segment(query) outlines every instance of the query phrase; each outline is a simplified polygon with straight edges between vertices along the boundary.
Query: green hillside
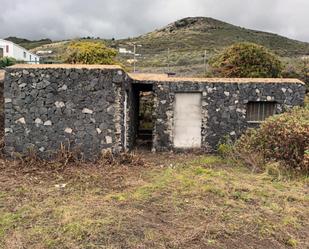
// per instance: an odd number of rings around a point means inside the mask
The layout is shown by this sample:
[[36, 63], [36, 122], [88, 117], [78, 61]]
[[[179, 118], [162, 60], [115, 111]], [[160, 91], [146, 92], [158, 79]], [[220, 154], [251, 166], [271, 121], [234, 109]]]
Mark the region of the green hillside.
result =
[[[116, 40], [113, 45], [117, 47], [123, 47], [132, 50], [132, 42], [143, 46], [139, 47], [137, 53], [141, 54], [138, 65], [147, 68], [151, 67], [153, 71], [158, 71], [155, 67], [165, 67], [169, 64], [173, 67], [177, 66], [176, 72], [184, 71], [184, 67], [191, 66], [188, 70], [197, 70], [201, 71], [201, 67], [203, 63], [203, 59], [204, 51], [207, 50], [207, 57], [211, 56], [225, 47], [235, 43], [244, 41], [257, 43], [266, 47], [282, 57], [299, 57], [305, 55], [309, 55], [309, 43], [294, 40], [281, 36], [275, 34], [247, 29], [229, 24], [212, 18], [200, 17], [189, 17], [170, 24], [165, 27], [135, 38], [120, 40]], [[167, 52], [170, 48], [169, 62]]]
[[[135, 43], [143, 46], [137, 48], [137, 63], [137, 70], [144, 72], [155, 72], [162, 73], [168, 70], [167, 66], [170, 65], [170, 69], [180, 75], [196, 75], [203, 74], [204, 70], [203, 62], [205, 50], [207, 51], [207, 59], [227, 46], [235, 43], [244, 41], [257, 43], [266, 47], [281, 57], [297, 59], [305, 55], [309, 55], [309, 43], [294, 40], [275, 34], [247, 29], [211, 18], [203, 17], [189, 17], [177, 21], [157, 30], [137, 37], [118, 40], [102, 40], [110, 46], [116, 48], [125, 48], [133, 52], [133, 44]], [[41, 50], [49, 50], [53, 51], [51, 54], [43, 55], [43, 61], [48, 62], [61, 62], [63, 54], [68, 44], [68, 41], [56, 42], [52, 42], [48, 39], [33, 41], [11, 37], [9, 39], [27, 48], [32, 48], [34, 52]], [[118, 60], [130, 69], [132, 66], [133, 53], [119, 54]], [[80, 38], [87, 41], [91, 40], [98, 41], [97, 38], [90, 39]], [[168, 56], [168, 48], [170, 52]]]
[[167, 49], [168, 46], [171, 50], [185, 51], [206, 49], [209, 51], [215, 51], [231, 44], [244, 41], [253, 42], [267, 47], [282, 56], [295, 56], [309, 54], [309, 43], [302, 42], [286, 38], [275, 34], [247, 29], [229, 24], [215, 19], [203, 17], [189, 17], [175, 22], [163, 28], [132, 39], [122, 40], [118, 40], [117, 43], [138, 42], [144, 45], [144, 48], [153, 50], [151, 52], [161, 52]]

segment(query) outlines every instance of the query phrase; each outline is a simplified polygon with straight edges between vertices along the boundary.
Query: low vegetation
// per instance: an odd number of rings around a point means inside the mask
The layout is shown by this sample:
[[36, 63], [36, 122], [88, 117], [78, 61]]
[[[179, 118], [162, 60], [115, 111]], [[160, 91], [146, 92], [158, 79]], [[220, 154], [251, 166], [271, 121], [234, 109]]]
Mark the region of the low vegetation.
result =
[[295, 108], [285, 113], [271, 117], [264, 122], [258, 129], [249, 129], [235, 144], [229, 143], [223, 143], [219, 146], [219, 150], [222, 154], [235, 159], [240, 159], [255, 169], [260, 169], [264, 170], [267, 165], [275, 165], [280, 168], [281, 166], [290, 171], [296, 170], [307, 175], [309, 174], [309, 108], [308, 106], [304, 108]]
[[308, 93], [309, 91], [309, 57], [305, 57], [301, 58], [285, 58], [282, 60], [285, 66], [282, 74], [282, 77], [289, 78], [297, 78], [301, 80], [306, 83]]
[[14, 65], [16, 62], [17, 61], [13, 58], [9, 57], [4, 57], [0, 59], [0, 69], [10, 66]]
[[49, 165], [48, 169], [32, 161], [10, 161], [0, 160], [0, 249], [31, 248], [161, 248], [304, 248], [308, 248], [309, 224], [307, 186], [308, 182], [305, 178], [289, 179], [278, 179], [267, 173], [253, 173], [248, 169], [215, 156], [203, 156], [191, 154], [174, 155], [170, 154], [143, 154], [143, 160], [140, 155], [134, 155], [135, 159], [124, 157], [115, 165], [106, 157], [96, 164], [70, 163], [63, 167]]

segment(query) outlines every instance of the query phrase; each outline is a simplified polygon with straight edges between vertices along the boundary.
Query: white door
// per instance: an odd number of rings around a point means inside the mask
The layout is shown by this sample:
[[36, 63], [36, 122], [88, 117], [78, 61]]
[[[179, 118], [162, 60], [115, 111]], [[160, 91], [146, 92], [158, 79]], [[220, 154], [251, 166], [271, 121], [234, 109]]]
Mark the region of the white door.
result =
[[178, 93], [175, 95], [174, 118], [174, 148], [201, 148], [201, 125], [202, 121], [201, 112], [201, 93]]

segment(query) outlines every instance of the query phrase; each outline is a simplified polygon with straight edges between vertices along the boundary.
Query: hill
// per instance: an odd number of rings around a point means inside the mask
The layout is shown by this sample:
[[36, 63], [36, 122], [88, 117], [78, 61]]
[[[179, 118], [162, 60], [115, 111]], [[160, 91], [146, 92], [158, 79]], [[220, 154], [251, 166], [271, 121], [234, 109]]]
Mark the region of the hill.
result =
[[25, 38], [12, 37], [8, 37], [4, 39], [6, 40], [11, 41], [27, 49], [31, 49], [44, 45], [52, 43], [52, 40], [50, 39], [32, 40], [24, 39]]
[[252, 30], [240, 27], [211, 18], [203, 17], [188, 17], [170, 24], [163, 28], [132, 39], [120, 40], [117, 42], [125, 43], [129, 41], [143, 44], [146, 49], [150, 49], [155, 52], [159, 52], [167, 49], [167, 47], [173, 50], [184, 51], [205, 49], [209, 51], [215, 51], [231, 44], [244, 41], [253, 42], [267, 47], [282, 56], [290, 56], [309, 55], [309, 43], [293, 40], [276, 34]]
[[[132, 42], [143, 46], [138, 48], [138, 52], [142, 55], [139, 65], [146, 68], [151, 67], [155, 70], [156, 67], [163, 67], [168, 65], [177, 66], [177, 72], [184, 71], [189, 64], [192, 67], [187, 70], [199, 70], [203, 63], [203, 57], [205, 49], [209, 57], [226, 47], [235, 43], [244, 41], [257, 43], [266, 47], [275, 53], [282, 57], [299, 57], [305, 55], [309, 55], [309, 43], [293, 40], [276, 34], [242, 28], [237, 26], [211, 18], [203, 17], [188, 17], [172, 23], [162, 28], [138, 37], [114, 41], [114, 46], [123, 47], [132, 50]], [[169, 62], [167, 52], [170, 48]]]
[[[170, 70], [177, 72], [178, 75], [198, 75], [204, 73], [204, 54], [207, 50], [207, 59], [225, 47], [235, 43], [244, 41], [257, 43], [266, 47], [275, 53], [282, 57], [292, 58], [298, 58], [304, 55], [309, 55], [309, 43], [293, 40], [276, 34], [248, 29], [236, 26], [216, 19], [205, 17], [189, 17], [177, 21], [154, 31], [137, 37], [117, 40], [109, 40], [82, 38], [84, 40], [92, 40], [96, 41], [100, 40], [117, 49], [122, 48], [132, 52], [134, 43], [142, 46], [137, 47], [137, 54], [141, 54], [137, 58], [137, 67], [139, 71], [144, 72], [161, 73]], [[64, 52], [68, 43], [67, 41], [51, 43], [50, 39], [45, 39], [38, 41], [31, 41], [14, 37], [9, 39], [27, 48], [34, 48], [33, 51], [44, 50], [49, 50], [54, 51], [50, 54], [43, 55], [43, 61], [61, 62], [61, 56]], [[127, 53], [118, 55], [118, 60], [129, 68], [132, 66], [133, 53]], [[169, 64], [170, 69], [166, 68]]]

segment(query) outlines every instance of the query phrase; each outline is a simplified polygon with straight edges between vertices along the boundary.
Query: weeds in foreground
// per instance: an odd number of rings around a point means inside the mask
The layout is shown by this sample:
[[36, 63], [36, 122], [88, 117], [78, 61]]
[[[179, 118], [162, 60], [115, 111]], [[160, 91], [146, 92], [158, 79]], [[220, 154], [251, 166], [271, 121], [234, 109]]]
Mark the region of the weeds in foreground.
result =
[[133, 153], [122, 153], [115, 155], [109, 150], [105, 150], [107, 151], [103, 151], [98, 161], [99, 164], [102, 165], [122, 166], [124, 165], [137, 166], [145, 166], [145, 161], [143, 160], [141, 155], [138, 155], [132, 152]]
[[[102, 167], [102, 164], [93, 164], [81, 163], [79, 167], [68, 167], [59, 172], [55, 173], [37, 171], [32, 173], [12, 172], [4, 167], [0, 180], [0, 248], [143, 248], [243, 248], [247, 247], [272, 248], [284, 248], [291, 245], [297, 248], [306, 248], [308, 234], [308, 199], [306, 195], [306, 182], [302, 179], [272, 181], [273, 177], [266, 173], [254, 173], [243, 167], [233, 165], [230, 161], [214, 156], [178, 155], [168, 159], [168, 155], [143, 155], [143, 159], [148, 167], [122, 167], [116, 166]], [[124, 161], [134, 162], [135, 158], [128, 160], [126, 156]], [[65, 183], [62, 188], [60, 183]]]
[[[25, 155], [18, 153], [13, 153], [14, 166], [30, 171], [34, 171], [37, 169], [43, 169], [55, 171], [60, 172], [71, 166], [80, 166], [86, 164], [87, 162], [84, 158], [84, 156], [78, 148], [72, 149], [68, 146], [61, 144], [60, 148], [54, 153], [45, 157], [39, 157], [37, 151], [30, 148]], [[104, 167], [113, 166], [134, 166], [145, 167], [145, 162], [141, 156], [134, 153], [126, 153], [114, 154], [109, 150], [102, 152], [99, 158], [88, 163], [94, 165], [99, 165]]]

